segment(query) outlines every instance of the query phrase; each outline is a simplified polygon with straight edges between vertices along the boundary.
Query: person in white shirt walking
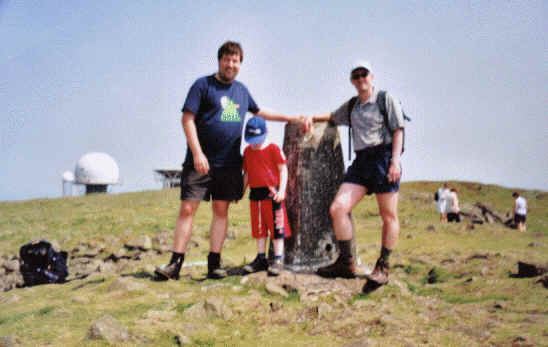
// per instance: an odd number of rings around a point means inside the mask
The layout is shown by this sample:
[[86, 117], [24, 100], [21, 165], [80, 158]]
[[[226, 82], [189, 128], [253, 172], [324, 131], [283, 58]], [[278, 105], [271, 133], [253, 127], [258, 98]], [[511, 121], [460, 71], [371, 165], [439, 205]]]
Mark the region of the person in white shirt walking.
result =
[[451, 188], [447, 198], [447, 218], [448, 222], [452, 222], [459, 223], [461, 222], [458, 196], [457, 194], [458, 192], [456, 188]]
[[443, 186], [438, 189], [437, 194], [437, 204], [438, 210], [440, 214], [440, 221], [443, 223], [447, 222], [447, 221], [448, 199], [450, 191], [447, 183], [444, 183]]
[[526, 232], [526, 224], [527, 206], [527, 202], [525, 198], [521, 196], [517, 192], [513, 192], [512, 196], [515, 200], [513, 210], [514, 221], [517, 227], [520, 232]]

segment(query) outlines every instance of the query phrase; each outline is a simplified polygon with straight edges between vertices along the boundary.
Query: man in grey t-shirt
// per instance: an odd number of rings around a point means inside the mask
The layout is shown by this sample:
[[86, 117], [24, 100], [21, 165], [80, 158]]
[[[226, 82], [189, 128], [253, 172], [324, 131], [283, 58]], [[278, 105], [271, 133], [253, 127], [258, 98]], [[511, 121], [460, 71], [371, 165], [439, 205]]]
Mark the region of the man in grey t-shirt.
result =
[[404, 121], [401, 106], [388, 92], [385, 97], [388, 122], [387, 125], [377, 103], [379, 92], [372, 84], [374, 77], [368, 62], [360, 62], [353, 65], [351, 72], [351, 82], [357, 90], [358, 98], [350, 111], [348, 101], [333, 112], [311, 116], [312, 121], [323, 121], [330, 120], [339, 125], [351, 125], [356, 158], [348, 169], [343, 183], [339, 189], [330, 207], [334, 230], [340, 252], [339, 257], [334, 264], [318, 269], [318, 275], [325, 277], [355, 277], [355, 265], [351, 250], [351, 243], [353, 232], [349, 214], [366, 194], [376, 194], [380, 214], [383, 221], [381, 254], [372, 273], [366, 277], [370, 280], [363, 289], [372, 288], [367, 284], [382, 285], [388, 283], [389, 267], [389, 255], [396, 246], [399, 234], [399, 222], [397, 213], [399, 182], [402, 172], [400, 158], [402, 151]]

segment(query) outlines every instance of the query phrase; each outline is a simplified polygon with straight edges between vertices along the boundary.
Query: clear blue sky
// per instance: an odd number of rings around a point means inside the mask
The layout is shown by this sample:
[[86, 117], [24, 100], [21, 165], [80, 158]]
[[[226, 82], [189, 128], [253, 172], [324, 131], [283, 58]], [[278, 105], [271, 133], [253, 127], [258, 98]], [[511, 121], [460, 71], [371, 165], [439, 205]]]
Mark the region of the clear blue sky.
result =
[[[372, 62], [376, 86], [400, 98], [413, 121], [407, 124], [403, 180], [470, 180], [519, 188], [548, 189], [548, 1], [284, 1], [268, 2], [246, 1], [20, 1], [0, 0], [0, 160], [1, 164], [0, 201], [61, 196], [61, 173], [73, 169], [80, 156], [92, 151], [106, 152], [118, 161], [123, 184], [112, 188], [116, 193], [161, 188], [152, 176], [155, 168], [180, 168], [187, 147], [180, 121], [180, 108], [194, 79], [217, 71], [216, 51], [228, 39], [240, 41], [246, 54], [238, 78], [247, 85], [259, 106], [290, 114], [308, 114], [333, 110], [355, 93], [348, 77], [350, 63], [362, 58]], [[282, 143], [283, 124], [269, 123], [271, 141]]]

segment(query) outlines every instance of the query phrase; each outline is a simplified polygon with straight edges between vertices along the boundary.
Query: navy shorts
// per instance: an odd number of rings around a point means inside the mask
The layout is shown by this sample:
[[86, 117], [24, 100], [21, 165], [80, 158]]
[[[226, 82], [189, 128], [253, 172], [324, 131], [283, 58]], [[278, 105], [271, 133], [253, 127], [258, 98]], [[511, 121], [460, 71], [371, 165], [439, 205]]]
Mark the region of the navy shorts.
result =
[[392, 156], [392, 145], [384, 145], [371, 148], [367, 148], [356, 152], [356, 158], [348, 169], [343, 182], [357, 184], [364, 186], [367, 194], [381, 194], [399, 191], [399, 181], [395, 182], [388, 182], [388, 173], [390, 165], [390, 161]]
[[460, 223], [461, 222], [460, 213], [449, 212], [448, 214], [447, 212], [447, 221], [450, 222]]
[[514, 221], [516, 224], [519, 223], [525, 223], [526, 221], [526, 215], [517, 214], [517, 212], [514, 217]]
[[199, 173], [192, 167], [187, 167], [183, 166], [181, 181], [181, 200], [198, 200], [209, 201], [211, 197], [214, 200], [233, 201], [237, 201], [241, 199], [243, 195], [243, 177], [241, 168], [211, 168], [207, 174], [203, 175]]

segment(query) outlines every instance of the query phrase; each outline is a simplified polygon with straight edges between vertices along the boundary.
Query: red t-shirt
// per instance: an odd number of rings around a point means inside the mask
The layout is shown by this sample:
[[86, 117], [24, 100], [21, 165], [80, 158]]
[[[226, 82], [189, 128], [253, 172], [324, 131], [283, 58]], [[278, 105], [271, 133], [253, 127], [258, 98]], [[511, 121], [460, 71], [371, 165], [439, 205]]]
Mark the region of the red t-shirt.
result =
[[252, 149], [250, 145], [247, 146], [244, 151], [243, 162], [243, 170], [248, 173], [248, 183], [251, 188], [266, 187], [270, 186], [277, 187], [280, 183], [280, 177], [278, 165], [287, 163], [284, 155], [276, 144], [272, 143], [261, 149]]

